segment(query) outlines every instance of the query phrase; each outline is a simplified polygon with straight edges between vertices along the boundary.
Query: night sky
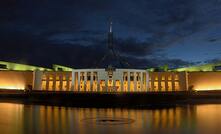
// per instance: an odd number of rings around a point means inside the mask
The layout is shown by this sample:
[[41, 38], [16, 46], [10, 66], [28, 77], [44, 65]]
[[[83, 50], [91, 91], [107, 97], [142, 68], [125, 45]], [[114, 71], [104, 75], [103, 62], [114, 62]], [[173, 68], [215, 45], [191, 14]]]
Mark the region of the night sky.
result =
[[114, 41], [115, 47], [122, 56], [125, 59], [135, 68], [146, 68], [160, 66], [166, 64], [171, 68], [208, 63], [220, 61], [221, 57], [221, 0], [1, 0], [0, 3], [0, 60], [43, 66], [49, 66], [53, 63], [60, 64], [76, 68], [90, 68], [106, 53], [107, 47], [107, 36], [109, 21], [111, 17], [113, 23]]

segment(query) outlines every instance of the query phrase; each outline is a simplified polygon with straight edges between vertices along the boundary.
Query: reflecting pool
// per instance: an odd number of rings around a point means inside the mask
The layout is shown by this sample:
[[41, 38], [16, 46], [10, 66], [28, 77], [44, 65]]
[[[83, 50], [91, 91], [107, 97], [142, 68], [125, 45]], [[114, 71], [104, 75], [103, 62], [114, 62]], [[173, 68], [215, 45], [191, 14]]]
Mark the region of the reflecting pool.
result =
[[166, 134], [170, 133], [189, 134], [191, 133], [196, 134], [214, 134], [221, 133], [221, 104], [190, 105], [186, 105], [166, 108], [138, 109], [102, 108], [84, 108], [62, 107], [52, 106], [32, 105], [28, 105], [9, 103], [0, 103], [0, 133], [3, 134], [95, 134], [99, 133], [112, 134], [139, 134], [137, 133], [146, 134]]

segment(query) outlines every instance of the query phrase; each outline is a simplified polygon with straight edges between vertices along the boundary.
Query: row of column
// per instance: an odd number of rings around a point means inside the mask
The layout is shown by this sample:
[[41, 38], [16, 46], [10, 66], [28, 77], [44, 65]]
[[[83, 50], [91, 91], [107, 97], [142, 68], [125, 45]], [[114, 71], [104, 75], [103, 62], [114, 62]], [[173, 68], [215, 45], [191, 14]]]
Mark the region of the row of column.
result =
[[[186, 90], [188, 85], [189, 84], [184, 81], [188, 81], [186, 79], [186, 73], [179, 73], [177, 74], [169, 72], [165, 73], [156, 72], [148, 74], [147, 72], [118, 72], [113, 74], [112, 78], [109, 78], [106, 71], [102, 72], [86, 72], [88, 71], [80, 72], [82, 71], [74, 72], [72, 74], [72, 84], [71, 81], [71, 72], [67, 73], [63, 72], [58, 73], [56, 72], [49, 72], [35, 71], [33, 76], [33, 89], [36, 90], [42, 90], [43, 85], [47, 91], [48, 90], [50, 84], [50, 89], [54, 90], [73, 91], [109, 91], [108, 88], [108, 80], [111, 80], [113, 82], [111, 86], [109, 86], [109, 90], [112, 86], [113, 90], [112, 91], [124, 92], [141, 91], [165, 91]], [[161, 83], [163, 83], [165, 87], [163, 89], [162, 87]], [[155, 87], [154, 89], [156, 83], [157, 85], [157, 90]], [[56, 79], [57, 75], [59, 78], [59, 80]], [[149, 74], [151, 79], [149, 80]], [[55, 86], [59, 84], [59, 87]], [[137, 76], [139, 76], [138, 78], [137, 80]], [[178, 84], [178, 88], [176, 87]], [[154, 78], [157, 77], [157, 79]], [[51, 87], [52, 84], [52, 89]], [[79, 87], [82, 86], [84, 87]]]
[[185, 73], [173, 73], [169, 72], [171, 73], [156, 72], [152, 72], [151, 74], [150, 72], [150, 78], [151, 76], [150, 83], [150, 91], [171, 91], [184, 90], [186, 89], [185, 76], [186, 78]]
[[[46, 82], [45, 89], [47, 90], [51, 89], [49, 90], [58, 91], [63, 91], [61, 90], [66, 91], [71, 90], [71, 83], [70, 76], [71, 78], [70, 74], [59, 74], [53, 73], [55, 74], [43, 74], [46, 76], [46, 80], [44, 81]], [[51, 86], [50, 88], [51, 85], [48, 84], [51, 82], [52, 82], [52, 88]], [[58, 76], [58, 80], [57, 78]], [[43, 84], [42, 86], [44, 86]]]
[[[74, 91], [109, 91], [110, 88], [112, 88], [112, 91], [122, 91], [120, 92], [126, 91], [130, 92], [131, 90], [136, 91], [140, 90], [138, 91], [147, 91], [148, 87], [147, 81], [148, 83], [148, 77], [147, 73], [143, 72], [126, 72], [118, 74], [113, 74], [113, 75], [110, 79], [108, 75], [105, 77], [104, 78], [104, 74], [97, 74], [100, 72], [73, 72], [73, 77], [72, 75], [73, 81], [73, 87]], [[131, 89], [131, 82], [133, 82], [133, 89]], [[111, 81], [111, 87], [109, 83], [107, 82]], [[119, 86], [117, 88], [116, 84], [116, 82]], [[138, 88], [137, 89], [138, 85], [137, 85], [138, 83], [140, 87]], [[99, 78], [102, 76], [103, 76], [103, 78]], [[115, 89], [118, 88], [118, 90]]]
[[[33, 82], [34, 86], [33, 87], [34, 90], [43, 90], [60, 91], [70, 91], [71, 89], [71, 72], [69, 73], [65, 72], [67, 73], [48, 72], [36, 71], [34, 73]], [[57, 78], [58, 76], [58, 80]]]

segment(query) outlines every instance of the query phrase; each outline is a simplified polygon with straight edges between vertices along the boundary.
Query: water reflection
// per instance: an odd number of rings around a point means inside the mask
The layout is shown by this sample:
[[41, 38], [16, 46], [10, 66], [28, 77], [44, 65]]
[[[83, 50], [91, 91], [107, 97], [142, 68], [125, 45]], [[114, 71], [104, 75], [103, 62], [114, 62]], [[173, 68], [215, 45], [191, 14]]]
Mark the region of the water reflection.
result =
[[0, 103], [0, 133], [3, 134], [22, 134], [23, 132], [23, 105], [11, 104], [4, 103]]
[[47, 106], [25, 105], [20, 104], [0, 103], [0, 127], [1, 133], [6, 134], [53, 134], [70, 134], [74, 133], [83, 134], [104, 133], [108, 134], [117, 133], [144, 133], [142, 134], [151, 133], [181, 133], [179, 134], [192, 133], [203, 134], [220, 133], [219, 126], [221, 122], [221, 104], [209, 105], [199, 105], [193, 106], [187, 105], [187, 106], [167, 108], [155, 109], [118, 109], [110, 108], [106, 109], [86, 108], [73, 108], [57, 107]]

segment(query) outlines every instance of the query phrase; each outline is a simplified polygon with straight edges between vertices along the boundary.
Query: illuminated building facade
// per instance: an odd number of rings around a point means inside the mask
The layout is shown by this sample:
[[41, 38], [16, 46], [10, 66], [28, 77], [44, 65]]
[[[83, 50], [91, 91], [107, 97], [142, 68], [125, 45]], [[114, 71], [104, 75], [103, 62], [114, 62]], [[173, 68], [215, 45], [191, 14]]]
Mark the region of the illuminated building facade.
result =
[[[3, 64], [3, 61], [0, 66], [5, 67], [0, 70], [0, 89], [16, 89], [21, 90], [28, 89], [48, 91], [65, 91], [88, 92], [155, 92], [182, 91], [191, 89], [196, 90], [214, 90], [221, 89], [220, 79], [221, 77], [221, 72], [160, 72], [148, 72], [147, 70], [131, 69], [116, 69], [112, 68], [106, 69], [74, 69], [71, 71], [66, 68], [61, 68], [64, 66], [59, 66], [60, 68], [47, 69], [34, 67], [30, 68], [26, 65], [18, 66], [14, 69], [6, 69], [10, 67], [14, 67], [18, 64], [11, 63]], [[28, 68], [28, 70], [23, 69], [23, 67]]]
[[72, 89], [75, 91], [86, 91], [103, 92], [101, 91], [108, 92], [138, 92], [147, 91], [148, 87], [148, 83], [149, 77], [148, 72], [145, 70], [131, 69], [120, 69], [108, 68], [106, 69], [83, 69], [73, 70], [72, 75]]
[[57, 65], [51, 69], [45, 68], [6, 62], [1, 62], [1, 66], [0, 71], [0, 89], [12, 89], [23, 90], [27, 89], [49, 91], [64, 91], [87, 92], [138, 92], [161, 91], [178, 91], [186, 89], [187, 85], [184, 81], [186, 77], [186, 73], [182, 72], [148, 72], [147, 70], [137, 69], [117, 69], [113, 68], [101, 69], [73, 69], [67, 68], [63, 66]]
[[187, 74], [186, 72], [149, 72], [149, 91], [180, 91], [184, 91], [188, 89], [188, 85], [187, 80], [186, 78]]
[[116, 68], [98, 69], [73, 69], [58, 65], [53, 67], [52, 69], [31, 66], [12, 63], [6, 62], [0, 62], [0, 89], [10, 89], [23, 90], [27, 89], [49, 91], [57, 91], [92, 92], [171, 92], [175, 91], [202, 90], [221, 90], [221, 71], [191, 71], [189, 72], [184, 70], [183, 72], [176, 71], [164, 72], [152, 72], [147, 70], [137, 69], [120, 69]]
[[67, 67], [59, 65], [52, 65], [52, 68], [46, 68], [15, 63], [0, 61], [0, 89], [34, 90], [51, 91], [61, 91], [84, 92], [170, 92], [177, 91], [200, 90], [221, 90], [221, 63], [200, 65], [201, 66], [195, 66], [184, 68], [173, 69], [168, 71], [168, 66], [164, 66], [161, 72], [154, 72], [155, 69], [128, 69], [124, 66], [130, 66], [129, 63], [124, 60], [114, 48], [112, 25], [111, 21], [108, 34], [108, 50], [102, 58], [97, 64], [96, 67], [102, 62], [106, 59], [110, 58], [114, 61], [118, 61], [120, 65], [125, 67], [119, 68], [114, 68], [109, 65], [108, 68], [94, 69], [74, 69]]
[[108, 68], [106, 69], [75, 69], [71, 72], [65, 72], [57, 71], [59, 72], [37, 71], [34, 72], [34, 78], [33, 82], [35, 83], [33, 88], [36, 90], [57, 91], [64, 91], [87, 92], [159, 92], [182, 91], [187, 90], [187, 83], [186, 79], [187, 73], [185, 72], [148, 72], [147, 70], [135, 69], [120, 69]]

